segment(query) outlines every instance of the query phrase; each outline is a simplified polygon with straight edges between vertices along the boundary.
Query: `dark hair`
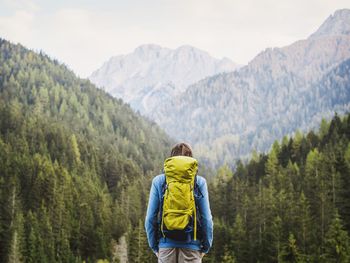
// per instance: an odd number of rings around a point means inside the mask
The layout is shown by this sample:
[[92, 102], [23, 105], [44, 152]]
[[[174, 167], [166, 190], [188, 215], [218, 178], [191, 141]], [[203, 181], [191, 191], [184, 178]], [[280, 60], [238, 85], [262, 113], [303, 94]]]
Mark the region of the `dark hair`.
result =
[[171, 157], [176, 156], [184, 156], [193, 157], [192, 149], [191, 148], [189, 144], [185, 143], [181, 142], [183, 143], [179, 143], [174, 146], [173, 147], [171, 151]]

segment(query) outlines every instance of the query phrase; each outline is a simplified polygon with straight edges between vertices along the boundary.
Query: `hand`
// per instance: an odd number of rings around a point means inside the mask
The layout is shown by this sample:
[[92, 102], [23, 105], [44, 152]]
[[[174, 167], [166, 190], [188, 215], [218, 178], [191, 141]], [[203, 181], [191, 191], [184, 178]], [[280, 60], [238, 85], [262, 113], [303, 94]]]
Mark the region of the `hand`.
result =
[[206, 254], [207, 253], [201, 252], [200, 257], [203, 258]]
[[156, 257], [158, 258], [159, 254], [158, 252], [155, 252]]

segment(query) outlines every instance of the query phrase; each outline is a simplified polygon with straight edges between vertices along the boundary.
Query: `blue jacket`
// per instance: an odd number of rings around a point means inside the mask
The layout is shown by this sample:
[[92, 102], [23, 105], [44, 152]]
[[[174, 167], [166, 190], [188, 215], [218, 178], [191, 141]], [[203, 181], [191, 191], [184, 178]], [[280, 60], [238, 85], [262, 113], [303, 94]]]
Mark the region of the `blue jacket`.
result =
[[207, 254], [212, 244], [213, 236], [213, 222], [209, 202], [207, 184], [205, 178], [197, 175], [197, 183], [202, 196], [197, 199], [196, 198], [201, 217], [201, 223], [203, 236], [201, 241], [199, 240], [191, 240], [190, 242], [176, 241], [169, 238], [159, 237], [158, 234], [159, 229], [158, 220], [158, 214], [162, 197], [162, 187], [165, 182], [165, 174], [160, 174], [153, 179], [149, 198], [148, 208], [145, 223], [145, 227], [149, 245], [154, 252], [158, 252], [159, 248], [175, 248], [173, 247], [188, 248], [194, 250], [199, 250]]

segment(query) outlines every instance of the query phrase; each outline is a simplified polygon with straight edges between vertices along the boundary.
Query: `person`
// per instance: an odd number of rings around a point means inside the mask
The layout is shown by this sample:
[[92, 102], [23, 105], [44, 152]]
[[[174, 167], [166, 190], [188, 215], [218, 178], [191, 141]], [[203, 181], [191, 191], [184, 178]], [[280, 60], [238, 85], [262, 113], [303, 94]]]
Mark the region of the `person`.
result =
[[[195, 188], [197, 193], [194, 193], [198, 216], [197, 217], [199, 221], [196, 233], [198, 232], [197, 237], [192, 232], [185, 241], [180, 241], [172, 239], [163, 234], [161, 224], [163, 223], [161, 219], [162, 203], [164, 192], [164, 187], [166, 179], [164, 172], [154, 178], [153, 178], [145, 221], [145, 228], [147, 235], [148, 242], [150, 247], [156, 255], [159, 263], [169, 263], [202, 262], [202, 257], [208, 252], [212, 245], [213, 235], [213, 224], [209, 201], [206, 179], [198, 175], [195, 178], [196, 184]], [[164, 171], [166, 168], [166, 161], [172, 158], [183, 156], [191, 157], [195, 163], [195, 167], [197, 170], [197, 161], [193, 158], [191, 146], [186, 143], [179, 143], [172, 148], [170, 156], [165, 162]]]

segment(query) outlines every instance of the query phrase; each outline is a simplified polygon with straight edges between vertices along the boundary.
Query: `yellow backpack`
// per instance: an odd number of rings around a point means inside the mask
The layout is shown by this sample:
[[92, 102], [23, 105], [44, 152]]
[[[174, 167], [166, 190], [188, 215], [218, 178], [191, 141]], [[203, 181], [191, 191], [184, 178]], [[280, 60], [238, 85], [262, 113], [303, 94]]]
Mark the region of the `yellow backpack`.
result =
[[[164, 167], [164, 171], [166, 179], [166, 185], [163, 198], [162, 212], [161, 231], [164, 237], [167, 237], [179, 240], [185, 240], [189, 231], [193, 232], [194, 241], [198, 238], [196, 237], [197, 229], [196, 208], [194, 192], [195, 179], [198, 169], [198, 164], [196, 159], [185, 156], [175, 156], [165, 160]], [[191, 224], [193, 224], [193, 230], [192, 228]]]

